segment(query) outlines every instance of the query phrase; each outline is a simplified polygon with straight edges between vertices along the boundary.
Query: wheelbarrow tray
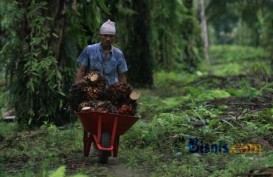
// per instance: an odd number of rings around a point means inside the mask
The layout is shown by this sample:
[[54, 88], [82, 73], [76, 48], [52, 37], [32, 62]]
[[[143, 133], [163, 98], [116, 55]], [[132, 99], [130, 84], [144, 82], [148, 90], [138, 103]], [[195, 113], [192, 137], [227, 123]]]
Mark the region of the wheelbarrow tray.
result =
[[[90, 149], [91, 142], [95, 142], [96, 147], [101, 151], [112, 151], [114, 157], [117, 157], [118, 148], [119, 144], [119, 136], [124, 134], [139, 118], [134, 116], [130, 116], [121, 114], [108, 113], [92, 112], [77, 112], [76, 114], [80, 120], [84, 130], [84, 136], [83, 140], [84, 142], [84, 155], [88, 157]], [[110, 146], [108, 147], [104, 147], [101, 143], [102, 134], [103, 132], [107, 132], [111, 135], [111, 139]]]
[[[91, 112], [77, 112], [77, 114], [80, 120], [85, 131], [94, 134], [98, 132], [99, 124], [100, 122], [103, 133], [105, 131], [111, 133], [113, 130], [115, 121], [117, 121], [116, 134], [119, 135], [123, 135], [138, 119], [137, 117], [120, 114], [109, 113]], [[101, 122], [99, 120], [100, 118]]]

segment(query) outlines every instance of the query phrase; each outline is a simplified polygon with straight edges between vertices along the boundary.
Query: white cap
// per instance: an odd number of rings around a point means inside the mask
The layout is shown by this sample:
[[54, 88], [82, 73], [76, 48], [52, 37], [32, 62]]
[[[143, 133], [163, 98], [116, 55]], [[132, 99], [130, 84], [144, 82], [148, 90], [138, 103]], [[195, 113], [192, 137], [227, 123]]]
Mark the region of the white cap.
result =
[[115, 35], [116, 33], [115, 22], [113, 22], [109, 19], [107, 19], [109, 20], [102, 24], [102, 25], [100, 29], [100, 34], [104, 34]]

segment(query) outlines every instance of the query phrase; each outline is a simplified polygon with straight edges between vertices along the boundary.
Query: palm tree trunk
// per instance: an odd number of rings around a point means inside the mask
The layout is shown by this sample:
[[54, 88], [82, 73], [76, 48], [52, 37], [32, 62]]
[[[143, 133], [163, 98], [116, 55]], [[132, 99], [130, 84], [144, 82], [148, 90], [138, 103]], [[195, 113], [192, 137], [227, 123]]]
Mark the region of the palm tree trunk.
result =
[[205, 58], [208, 64], [210, 64], [209, 52], [209, 48], [208, 31], [206, 18], [205, 11], [205, 5], [204, 0], [200, 0], [199, 3], [200, 8], [201, 12], [200, 10], [201, 26], [201, 33], [203, 40], [204, 44], [204, 48]]

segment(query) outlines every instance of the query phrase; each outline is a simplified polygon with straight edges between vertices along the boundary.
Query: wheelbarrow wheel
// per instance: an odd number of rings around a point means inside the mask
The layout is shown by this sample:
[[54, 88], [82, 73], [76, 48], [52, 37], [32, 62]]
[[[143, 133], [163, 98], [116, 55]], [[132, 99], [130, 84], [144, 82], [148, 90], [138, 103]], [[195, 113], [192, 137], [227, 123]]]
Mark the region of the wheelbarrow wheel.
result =
[[[106, 164], [108, 163], [108, 159], [110, 155], [111, 157], [111, 152], [109, 151], [100, 151], [99, 153], [98, 162], [102, 164]], [[101, 145], [106, 148], [110, 147], [111, 143], [110, 140], [111, 138], [109, 133], [105, 132], [103, 134], [102, 132], [101, 141]]]

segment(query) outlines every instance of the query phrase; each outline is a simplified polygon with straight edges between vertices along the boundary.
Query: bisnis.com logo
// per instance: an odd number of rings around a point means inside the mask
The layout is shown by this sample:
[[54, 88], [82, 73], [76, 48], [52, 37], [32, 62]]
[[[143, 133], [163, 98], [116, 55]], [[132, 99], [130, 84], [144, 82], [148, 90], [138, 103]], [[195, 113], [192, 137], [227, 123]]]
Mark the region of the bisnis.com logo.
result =
[[202, 139], [200, 140], [197, 138], [189, 138], [188, 146], [189, 150], [189, 152], [194, 153], [220, 153], [239, 154], [257, 154], [262, 153], [262, 146], [259, 144], [248, 144], [238, 143], [231, 146], [231, 148], [230, 149], [229, 145], [223, 142], [220, 142], [216, 144], [211, 144], [205, 143]]

